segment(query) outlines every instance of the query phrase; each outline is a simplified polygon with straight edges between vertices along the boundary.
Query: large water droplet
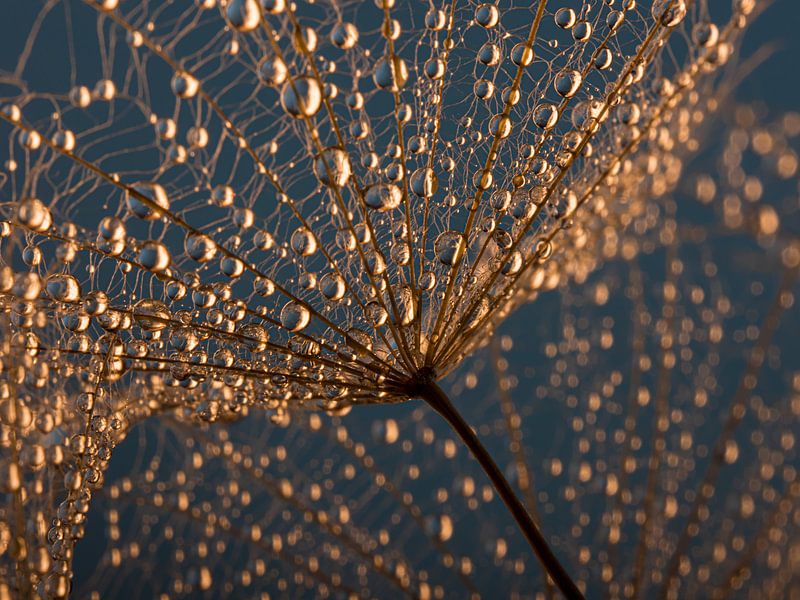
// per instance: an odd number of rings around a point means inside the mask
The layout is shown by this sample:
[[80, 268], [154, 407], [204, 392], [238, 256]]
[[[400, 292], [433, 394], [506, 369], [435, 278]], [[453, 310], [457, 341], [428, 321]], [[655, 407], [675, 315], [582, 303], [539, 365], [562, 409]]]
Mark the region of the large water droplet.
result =
[[322, 277], [319, 284], [319, 289], [328, 301], [339, 301], [344, 297], [346, 288], [344, 279], [339, 275], [335, 273], [328, 273]]
[[64, 302], [74, 302], [78, 301], [81, 295], [81, 291], [80, 286], [76, 278], [71, 275], [65, 274], [54, 274], [47, 278], [46, 285], [46, 293], [54, 300]]
[[317, 249], [317, 242], [313, 235], [308, 229], [302, 227], [295, 230], [292, 235], [290, 240], [290, 244], [294, 252], [302, 256], [309, 256], [314, 254]]
[[226, 16], [231, 26], [238, 31], [243, 32], [247, 32], [255, 30], [258, 26], [260, 22], [260, 8], [255, 0], [229, 0], [226, 11]]
[[314, 172], [320, 182], [329, 187], [341, 188], [346, 185], [351, 175], [351, 170], [347, 154], [343, 149], [336, 147], [332, 147], [324, 150], [322, 154], [316, 157], [314, 164]]
[[260, 79], [265, 85], [276, 86], [283, 84], [286, 80], [288, 75], [288, 70], [283, 60], [278, 57], [266, 57], [260, 62], [258, 71]]
[[152, 182], [140, 182], [130, 186], [136, 192], [156, 205], [155, 207], [131, 193], [127, 193], [127, 205], [132, 214], [144, 220], [158, 220], [162, 215], [159, 207], [165, 210], [169, 210], [170, 204], [166, 191], [160, 184]]
[[319, 111], [322, 101], [322, 94], [319, 85], [315, 79], [307, 76], [303, 76], [291, 81], [284, 83], [281, 93], [281, 104], [286, 113], [293, 117], [298, 118], [309, 117], [314, 115]]
[[34, 198], [20, 200], [17, 210], [17, 220], [20, 224], [29, 229], [38, 232], [43, 232], [49, 229], [52, 224], [52, 217], [49, 209], [41, 200]]
[[337, 47], [341, 49], [351, 49], [357, 44], [359, 37], [358, 29], [351, 23], [340, 22], [336, 24], [333, 28], [330, 35], [331, 42]]
[[554, 127], [558, 120], [559, 116], [557, 107], [551, 104], [541, 104], [535, 108], [533, 118], [535, 124], [544, 129], [548, 129]]
[[166, 328], [169, 324], [164, 321], [169, 321], [172, 315], [164, 303], [154, 299], [147, 298], [139, 301], [134, 305], [134, 318], [141, 328], [146, 331], [160, 331]]
[[441, 233], [435, 241], [434, 246], [435, 253], [439, 261], [444, 265], [453, 266], [459, 261], [465, 250], [465, 245], [463, 236], [460, 232], [451, 230]]
[[580, 87], [582, 81], [582, 77], [580, 72], [576, 70], [563, 70], [556, 75], [554, 82], [554, 87], [560, 96], [568, 98], [574, 96]]
[[138, 259], [142, 266], [147, 269], [156, 272], [160, 272], [166, 270], [169, 266], [171, 262], [170, 254], [167, 248], [163, 243], [153, 240], [148, 240], [142, 246], [138, 255]]
[[283, 327], [291, 332], [296, 332], [305, 328], [310, 323], [310, 313], [307, 308], [294, 301], [289, 301], [283, 307], [280, 314], [280, 320]]
[[405, 86], [408, 79], [408, 69], [405, 62], [402, 58], [395, 56], [393, 60], [389, 58], [382, 58], [377, 63], [373, 75], [373, 79], [375, 83], [379, 88], [393, 91], [397, 91]]
[[493, 4], [485, 3], [478, 6], [475, 11], [475, 21], [481, 26], [487, 29], [495, 28], [499, 21], [499, 12], [497, 6]]
[[480, 48], [478, 55], [478, 60], [483, 64], [487, 66], [495, 66], [499, 64], [501, 56], [500, 48], [495, 43], [488, 42]]
[[558, 9], [554, 17], [555, 22], [561, 29], [568, 29], [574, 26], [576, 19], [576, 12], [571, 8], [563, 7]]
[[667, 27], [674, 27], [680, 23], [686, 15], [687, 11], [685, 0], [654, 0], [651, 9], [651, 13], [654, 19], [659, 20], [661, 24]]
[[424, 198], [430, 198], [435, 194], [438, 188], [438, 179], [433, 169], [423, 167], [415, 171], [412, 175], [410, 182], [410, 186], [413, 193], [418, 196]]
[[184, 247], [189, 257], [198, 262], [208, 262], [216, 255], [217, 245], [210, 237], [203, 234], [192, 234], [186, 237]]
[[365, 205], [380, 212], [390, 211], [398, 207], [402, 201], [402, 191], [396, 185], [390, 184], [377, 184], [370, 187], [365, 194]]

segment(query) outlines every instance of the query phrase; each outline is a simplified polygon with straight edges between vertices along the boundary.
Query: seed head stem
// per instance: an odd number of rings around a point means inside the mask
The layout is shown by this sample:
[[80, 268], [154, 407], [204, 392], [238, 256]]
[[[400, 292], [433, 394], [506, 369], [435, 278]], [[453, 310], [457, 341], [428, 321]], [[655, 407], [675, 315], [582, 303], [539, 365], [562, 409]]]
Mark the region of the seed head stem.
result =
[[413, 390], [414, 395], [421, 398], [447, 421], [452, 428], [461, 438], [491, 481], [493, 486], [504, 502], [527, 539], [542, 565], [564, 596], [569, 600], [583, 600], [583, 595], [557, 558], [540, 530], [485, 447], [442, 389], [433, 381], [419, 383]]

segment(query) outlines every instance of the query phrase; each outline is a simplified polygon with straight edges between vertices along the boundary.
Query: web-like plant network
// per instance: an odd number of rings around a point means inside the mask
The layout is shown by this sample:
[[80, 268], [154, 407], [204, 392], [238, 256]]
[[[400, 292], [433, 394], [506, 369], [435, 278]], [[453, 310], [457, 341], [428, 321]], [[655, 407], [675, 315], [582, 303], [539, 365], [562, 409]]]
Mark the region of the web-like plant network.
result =
[[449, 374], [520, 304], [572, 278], [584, 279], [602, 260], [594, 248], [609, 223], [625, 227], [648, 198], [674, 185], [682, 147], [692, 148], [720, 70], [756, 7], [755, 0], [737, 0], [724, 8], [687, 0], [492, 3], [288, 2], [281, 0], [175, 1], [55, 0], [21, 5], [3, 26], [3, 38], [19, 44], [2, 58], [2, 128], [9, 141], [2, 179], [2, 340], [3, 472], [12, 550], [4, 574], [15, 594], [60, 597], [69, 594], [72, 557], [93, 492], [100, 487], [112, 449], [132, 424], [145, 416], [169, 412], [216, 422], [263, 409], [279, 420], [292, 409], [346, 410], [355, 405], [423, 398], [445, 417], [476, 455], [555, 582], [571, 598], [580, 594], [510, 485], [435, 381]]
[[[628, 233], [605, 246], [607, 265], [582, 283], [563, 286], [516, 316], [530, 331], [500, 336], [446, 382], [455, 395], [469, 399], [466, 417], [482, 424], [479, 432], [553, 545], [562, 555], [574, 557], [576, 578], [610, 598], [788, 598], [797, 593], [798, 497], [796, 430], [800, 373], [792, 335], [798, 326], [795, 295], [798, 260], [796, 201], [800, 120], [794, 112], [768, 121], [759, 107], [725, 108], [722, 120], [708, 133], [717, 160], [699, 160], [686, 171], [681, 189], [634, 220]], [[345, 417], [299, 416], [277, 428], [246, 420], [232, 427], [197, 428], [167, 419], [139, 429], [135, 467], [119, 471], [98, 503], [105, 516], [105, 554], [86, 552], [78, 562], [78, 590], [103, 597], [131, 589], [141, 596], [187, 597], [262, 593], [440, 598], [478, 596], [483, 592], [502, 597], [551, 598], [555, 589], [532, 567], [528, 552], [481, 473], [431, 411], [419, 408], [377, 417], [357, 411]], [[718, 206], [723, 215], [710, 220], [699, 205]], [[526, 316], [543, 311], [553, 318], [535, 321]]]

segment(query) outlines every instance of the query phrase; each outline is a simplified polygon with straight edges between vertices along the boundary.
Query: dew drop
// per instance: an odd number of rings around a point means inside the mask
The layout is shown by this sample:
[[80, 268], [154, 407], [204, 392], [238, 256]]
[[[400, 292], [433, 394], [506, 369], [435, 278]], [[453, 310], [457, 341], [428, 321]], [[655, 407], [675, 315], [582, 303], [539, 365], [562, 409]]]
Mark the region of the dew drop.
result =
[[438, 179], [433, 169], [423, 167], [415, 171], [412, 175], [410, 181], [410, 186], [413, 193], [420, 198], [430, 198], [435, 194], [438, 188]]
[[582, 81], [582, 77], [580, 72], [576, 70], [564, 70], [557, 74], [554, 81], [554, 87], [558, 94], [567, 98], [574, 96], [580, 87]]
[[551, 104], [541, 104], [535, 108], [533, 118], [535, 124], [542, 129], [549, 129], [554, 127], [558, 120], [559, 116], [558, 110], [556, 106]]
[[132, 185], [131, 188], [136, 192], [156, 205], [155, 207], [139, 198], [135, 195], [129, 192], [126, 199], [128, 208], [133, 215], [144, 220], [151, 221], [159, 219], [162, 215], [160, 208], [165, 210], [169, 210], [170, 204], [166, 191], [161, 185], [153, 182], [140, 182]]
[[199, 89], [199, 83], [197, 79], [187, 72], [179, 71], [173, 77], [171, 83], [171, 87], [174, 93], [179, 97], [183, 99], [191, 98], [195, 96]]
[[450, 230], [442, 233], [436, 238], [434, 245], [434, 251], [439, 261], [444, 265], [453, 266], [459, 261], [465, 250], [465, 245], [463, 235], [457, 231]]
[[167, 269], [171, 262], [170, 253], [164, 244], [158, 241], [152, 240], [148, 240], [142, 246], [138, 255], [138, 260], [144, 268], [156, 272], [161, 272]]
[[377, 184], [368, 188], [365, 195], [365, 204], [370, 208], [382, 212], [386, 212], [396, 208], [402, 203], [402, 192], [399, 187], [393, 184]]
[[345, 294], [346, 288], [344, 280], [341, 276], [335, 273], [328, 273], [321, 278], [319, 285], [320, 290], [327, 300], [334, 302], [341, 300]]
[[229, 0], [226, 10], [226, 16], [231, 26], [238, 31], [243, 32], [249, 32], [254, 30], [259, 26], [261, 13], [256, 0]]
[[576, 20], [576, 15], [574, 10], [566, 7], [561, 7], [555, 14], [554, 19], [557, 26], [563, 29], [568, 29], [574, 27]]
[[408, 69], [406, 63], [402, 58], [395, 56], [393, 59], [389, 58], [382, 58], [376, 63], [373, 75], [374, 82], [377, 87], [394, 92], [404, 87], [408, 79]]
[[258, 70], [259, 78], [265, 85], [272, 86], [277, 86], [282, 84], [286, 81], [288, 74], [288, 70], [283, 60], [277, 57], [265, 57], [259, 64]]
[[20, 224], [29, 229], [40, 233], [48, 230], [52, 224], [52, 216], [50, 211], [41, 200], [34, 198], [21, 200], [17, 208], [17, 220]]
[[347, 183], [351, 175], [351, 169], [347, 154], [343, 149], [336, 147], [331, 147], [324, 150], [321, 155], [317, 156], [314, 162], [314, 173], [321, 183], [329, 187], [340, 188], [344, 187]]
[[305, 328], [310, 323], [310, 313], [307, 308], [294, 301], [289, 301], [283, 307], [280, 314], [280, 322], [284, 328], [291, 332], [298, 332]]
[[288, 81], [284, 83], [281, 93], [281, 104], [285, 112], [295, 118], [311, 117], [319, 111], [322, 101], [322, 95], [320, 87], [316, 79], [306, 76], [297, 78], [293, 81]]
[[481, 26], [487, 29], [495, 28], [499, 21], [499, 13], [498, 8], [493, 4], [485, 3], [478, 6], [475, 11], [475, 21]]
[[314, 254], [317, 249], [317, 242], [313, 235], [308, 229], [302, 227], [295, 230], [291, 236], [290, 243], [292, 250], [297, 254], [301, 256], [309, 256]]
[[331, 42], [337, 47], [344, 50], [351, 49], [358, 43], [359, 35], [358, 29], [351, 23], [341, 22], [343, 23], [337, 23], [333, 28], [330, 35]]
[[654, 0], [651, 9], [651, 13], [654, 19], [658, 20], [663, 25], [667, 27], [675, 27], [683, 20], [687, 12], [687, 8], [684, 0]]
[[46, 281], [45, 288], [48, 295], [54, 300], [62, 302], [77, 302], [81, 296], [81, 291], [80, 286], [77, 280], [74, 276], [66, 274], [55, 274], [48, 277]]
[[141, 329], [151, 332], [164, 330], [168, 324], [164, 321], [169, 321], [172, 317], [171, 313], [164, 303], [154, 299], [146, 298], [137, 302], [134, 306], [134, 318]]

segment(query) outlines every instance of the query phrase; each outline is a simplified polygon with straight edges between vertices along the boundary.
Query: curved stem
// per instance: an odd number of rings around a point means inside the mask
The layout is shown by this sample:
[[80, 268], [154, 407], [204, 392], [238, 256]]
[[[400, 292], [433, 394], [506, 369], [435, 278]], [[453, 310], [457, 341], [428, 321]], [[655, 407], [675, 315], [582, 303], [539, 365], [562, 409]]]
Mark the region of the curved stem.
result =
[[442, 389], [434, 382], [428, 382], [415, 389], [413, 394], [420, 397], [443, 417], [466, 444], [474, 458], [478, 461], [529, 542], [531, 546], [548, 575], [552, 578], [564, 596], [569, 600], [583, 600], [583, 595], [554, 554], [544, 536], [537, 526], [489, 453]]

